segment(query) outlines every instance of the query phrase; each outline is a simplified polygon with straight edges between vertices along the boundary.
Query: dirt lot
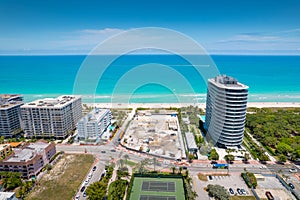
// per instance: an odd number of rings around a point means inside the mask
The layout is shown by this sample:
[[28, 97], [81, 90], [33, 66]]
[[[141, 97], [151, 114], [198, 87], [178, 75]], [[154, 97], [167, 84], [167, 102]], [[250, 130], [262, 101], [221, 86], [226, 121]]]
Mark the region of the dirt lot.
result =
[[138, 150], [150, 153], [174, 158], [180, 157], [182, 153], [183, 148], [181, 142], [181, 134], [178, 130], [177, 117], [173, 117], [167, 114], [163, 115], [163, 114], [157, 115], [159, 114], [144, 114], [142, 115], [140, 114], [133, 119], [130, 124], [125, 134], [124, 139], [124, 143], [127, 147]]
[[266, 194], [265, 196], [266, 191], [269, 191], [274, 196], [275, 200], [290, 200], [294, 199], [293, 197], [284, 187], [277, 179], [276, 177], [268, 177], [264, 176], [265, 180], [263, 181], [258, 181], [258, 185], [255, 191], [257, 191], [256, 192], [260, 198], [266, 198]]
[[84, 178], [88, 172], [94, 161], [94, 157], [91, 155], [85, 155], [82, 154], [78, 155], [65, 155], [57, 162], [53, 168], [49, 173], [44, 175], [32, 192], [28, 195], [27, 200], [61, 200], [72, 199], [81, 183]]

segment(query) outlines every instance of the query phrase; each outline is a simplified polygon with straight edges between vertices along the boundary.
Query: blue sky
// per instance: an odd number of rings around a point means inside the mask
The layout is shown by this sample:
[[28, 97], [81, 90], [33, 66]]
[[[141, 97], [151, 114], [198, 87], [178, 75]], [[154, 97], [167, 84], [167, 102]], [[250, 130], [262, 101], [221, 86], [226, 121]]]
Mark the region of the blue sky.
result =
[[184, 1], [168, 0], [160, 0], [144, 1], [140, 0], [122, 1], [107, 0], [89, 1], [47, 1], [33, 0], [29, 1], [17, 0], [1, 0], [0, 5], [0, 54], [86, 54], [99, 43], [109, 37], [125, 30], [144, 27], [160, 27], [172, 29], [187, 35], [199, 42], [210, 54], [300, 54], [300, 0], [218, 0], [188, 0]]

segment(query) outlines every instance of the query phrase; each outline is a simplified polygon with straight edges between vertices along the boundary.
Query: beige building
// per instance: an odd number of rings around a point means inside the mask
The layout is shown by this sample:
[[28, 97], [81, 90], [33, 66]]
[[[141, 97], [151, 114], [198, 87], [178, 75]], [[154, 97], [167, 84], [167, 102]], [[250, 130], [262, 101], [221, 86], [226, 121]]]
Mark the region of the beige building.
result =
[[23, 147], [18, 149], [18, 148], [15, 149], [13, 154], [1, 161], [0, 162], [0, 171], [13, 172], [19, 172], [21, 173], [23, 178], [32, 178], [32, 177], [37, 175], [45, 165], [49, 163], [51, 158], [56, 154], [56, 148], [54, 143], [49, 143], [45, 141], [41, 140], [37, 141], [38, 142], [28, 144]]
[[61, 139], [65, 138], [69, 132], [75, 129], [77, 123], [80, 119], [82, 115], [82, 105], [80, 96], [68, 95], [64, 95], [57, 98], [48, 98], [27, 103], [22, 106], [21, 107], [22, 127], [25, 133], [25, 137], [53, 137]]
[[11, 145], [9, 144], [0, 144], [0, 160], [6, 158], [12, 151]]

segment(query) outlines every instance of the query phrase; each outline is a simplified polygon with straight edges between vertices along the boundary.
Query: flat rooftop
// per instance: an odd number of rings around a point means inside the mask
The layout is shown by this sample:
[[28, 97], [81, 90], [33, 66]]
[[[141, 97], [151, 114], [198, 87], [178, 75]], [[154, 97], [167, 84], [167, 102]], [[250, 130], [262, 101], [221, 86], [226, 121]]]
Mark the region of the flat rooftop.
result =
[[23, 96], [19, 94], [0, 94], [0, 98], [4, 99], [9, 101], [10, 100], [18, 98], [23, 98]]
[[15, 106], [19, 106], [23, 104], [22, 99], [23, 101], [23, 96], [18, 94], [0, 94], [0, 110], [4, 110]]
[[0, 200], [6, 200], [11, 198], [14, 197], [15, 193], [16, 192], [0, 192]]
[[10, 157], [5, 161], [8, 162], [25, 162], [30, 160], [35, 156], [38, 154], [39, 154], [50, 144], [43, 142], [37, 141], [36, 143], [32, 143], [27, 146], [23, 149], [18, 149], [17, 147], [14, 151], [15, 154]]
[[84, 121], [88, 122], [93, 121], [99, 121], [111, 111], [108, 109], [103, 109], [95, 108], [91, 111], [80, 120], [80, 122]]
[[214, 78], [207, 80], [220, 88], [233, 89], [246, 89], [250, 88], [248, 86], [241, 83], [237, 81], [238, 80], [234, 78], [226, 75], [219, 75]]
[[12, 146], [9, 144], [0, 144], [0, 151], [1, 151], [9, 146]]
[[198, 149], [198, 148], [195, 141], [194, 134], [190, 132], [186, 132], [185, 135], [187, 143], [188, 148], [194, 149]]
[[48, 98], [37, 100], [27, 103], [20, 107], [25, 108], [61, 108], [81, 98], [80, 96], [72, 95], [63, 95], [56, 98]]

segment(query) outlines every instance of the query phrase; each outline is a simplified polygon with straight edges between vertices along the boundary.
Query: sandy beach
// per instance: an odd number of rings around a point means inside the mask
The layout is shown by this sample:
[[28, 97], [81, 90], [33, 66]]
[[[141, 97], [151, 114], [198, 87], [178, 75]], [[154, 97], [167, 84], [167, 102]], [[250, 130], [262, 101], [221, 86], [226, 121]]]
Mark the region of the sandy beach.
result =
[[[205, 103], [194, 103], [196, 104], [188, 103], [133, 103], [129, 104], [123, 103], [84, 103], [90, 106], [101, 108], [136, 108], [140, 107], [147, 108], [161, 108], [178, 107], [176, 108], [182, 107], [186, 107], [191, 105], [193, 106], [197, 106], [200, 108], [205, 109], [206, 105]], [[255, 107], [259, 108], [270, 107], [274, 107], [278, 108], [283, 107], [281, 108], [294, 107], [300, 107], [300, 102], [248, 102], [247, 107]]]

